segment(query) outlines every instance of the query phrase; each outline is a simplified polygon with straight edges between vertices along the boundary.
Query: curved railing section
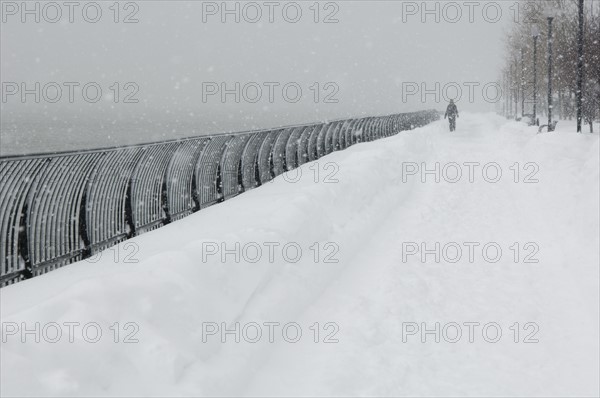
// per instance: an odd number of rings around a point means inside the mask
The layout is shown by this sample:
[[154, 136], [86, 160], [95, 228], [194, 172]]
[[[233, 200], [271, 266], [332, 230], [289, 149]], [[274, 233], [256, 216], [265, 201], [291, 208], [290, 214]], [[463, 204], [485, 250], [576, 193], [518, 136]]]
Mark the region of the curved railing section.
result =
[[259, 131], [208, 136], [118, 148], [0, 158], [0, 262], [0, 287], [45, 273], [72, 262], [82, 260], [124, 240], [164, 225], [263, 184], [283, 173], [335, 151], [342, 150], [354, 144], [390, 136], [402, 131], [425, 125], [440, 117], [435, 110], [329, 122]]

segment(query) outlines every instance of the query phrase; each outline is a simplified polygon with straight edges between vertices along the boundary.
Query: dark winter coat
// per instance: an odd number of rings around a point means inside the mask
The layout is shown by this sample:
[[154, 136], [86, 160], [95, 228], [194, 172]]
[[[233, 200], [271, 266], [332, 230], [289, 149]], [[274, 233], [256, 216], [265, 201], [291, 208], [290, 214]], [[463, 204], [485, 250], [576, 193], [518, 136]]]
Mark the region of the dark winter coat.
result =
[[445, 118], [447, 117], [454, 118], [458, 117], [458, 111], [456, 106], [455, 103], [450, 103], [448, 106], [445, 114]]

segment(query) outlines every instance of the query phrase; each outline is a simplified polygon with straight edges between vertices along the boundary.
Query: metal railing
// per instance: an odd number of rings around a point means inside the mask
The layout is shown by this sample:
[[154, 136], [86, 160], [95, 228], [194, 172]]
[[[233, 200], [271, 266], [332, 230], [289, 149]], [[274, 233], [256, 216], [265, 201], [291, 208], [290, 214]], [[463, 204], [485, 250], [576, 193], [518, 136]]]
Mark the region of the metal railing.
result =
[[45, 273], [67, 264], [84, 259], [129, 238], [160, 227], [209, 206], [259, 186], [285, 172], [335, 151], [344, 149], [358, 142], [370, 141], [427, 124], [440, 118], [435, 110], [395, 115], [344, 120], [259, 131], [216, 135], [117, 148], [7, 157], [0, 158], [0, 287]]

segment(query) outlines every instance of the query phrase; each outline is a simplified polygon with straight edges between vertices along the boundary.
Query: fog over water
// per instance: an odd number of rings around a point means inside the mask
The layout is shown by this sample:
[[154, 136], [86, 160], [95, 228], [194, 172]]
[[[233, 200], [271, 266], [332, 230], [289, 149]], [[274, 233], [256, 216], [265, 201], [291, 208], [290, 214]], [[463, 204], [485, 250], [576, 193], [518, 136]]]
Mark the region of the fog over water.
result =
[[[441, 87], [462, 87], [459, 110], [494, 111], [495, 103], [486, 102], [481, 87], [498, 79], [503, 49], [502, 35], [514, 21], [513, 2], [482, 2], [471, 9], [458, 2], [461, 8], [453, 9], [431, 2], [432, 13], [422, 14], [422, 2], [379, 1], [303, 2], [274, 2], [270, 9], [267, 2], [228, 2], [226, 7], [240, 14], [221, 14], [222, 2], [178, 1], [119, 2], [118, 16], [112, 2], [97, 2], [102, 13], [95, 23], [87, 22], [81, 13], [87, 1], [74, 8], [70, 23], [68, 6], [59, 6], [63, 18], [52, 24], [57, 11], [40, 3], [40, 23], [34, 21], [35, 15], [21, 13], [21, 2], [2, 2], [1, 49], [2, 94], [1, 155], [114, 146], [231, 131], [239, 131], [370, 115], [379, 115], [425, 109], [444, 109], [446, 103], [440, 91], [422, 98], [419, 92], [406, 96], [406, 87], [435, 89], [437, 81]], [[20, 88], [34, 89], [40, 83], [40, 100], [36, 103], [34, 94], [27, 94], [23, 104]], [[94, 98], [98, 86], [103, 94], [97, 102], [86, 101], [80, 89], [88, 83], [87, 98]], [[206, 90], [234, 89], [239, 82], [238, 95], [213, 93]], [[97, 7], [87, 7], [87, 19], [95, 19]], [[56, 97], [56, 86], [62, 88], [62, 96], [54, 103], [48, 100]], [[27, 2], [33, 10], [36, 2]], [[469, 99], [469, 85], [474, 88]]]

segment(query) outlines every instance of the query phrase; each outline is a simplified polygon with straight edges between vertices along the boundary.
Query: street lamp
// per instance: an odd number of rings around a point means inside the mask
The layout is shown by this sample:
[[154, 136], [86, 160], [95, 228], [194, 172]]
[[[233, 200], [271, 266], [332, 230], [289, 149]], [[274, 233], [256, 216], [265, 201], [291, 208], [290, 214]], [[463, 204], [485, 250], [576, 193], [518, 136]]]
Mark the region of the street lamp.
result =
[[553, 19], [552, 15], [547, 17], [548, 25], [548, 35], [547, 39], [548, 51], [548, 131], [553, 131], [552, 118], [553, 101], [552, 94], [552, 40], [553, 42], [552, 33], [552, 23]]
[[510, 80], [510, 65], [505, 72], [504, 80], [505, 82], [505, 92], [506, 92], [504, 104], [505, 108], [505, 117], [510, 118], [511, 109], [512, 97], [511, 99]]
[[518, 59], [515, 55], [514, 62], [514, 78], [513, 82], [514, 100], [515, 107], [514, 112], [514, 116], [515, 120], [518, 120], [518, 113], [519, 91], [519, 85], [516, 83], [518, 70]]
[[552, 116], [553, 105], [552, 84], [553, 51], [553, 42], [552, 23], [556, 13], [556, 9], [552, 5], [547, 6], [544, 13], [547, 19], [548, 25], [547, 45], [548, 51], [548, 132], [553, 131]]
[[537, 25], [533, 24], [531, 28], [531, 33], [533, 37], [534, 43], [533, 61], [534, 81], [533, 86], [534, 84], [533, 91], [533, 124], [538, 125], [537, 120], [537, 42], [539, 34], [539, 30]]
[[520, 80], [521, 98], [521, 115], [522, 119], [524, 117], [525, 101], [524, 77], [525, 70], [524, 63], [525, 58], [524, 55], [524, 49], [525, 48], [521, 47], [521, 54], [520, 58], [521, 62], [521, 76]]
[[579, 0], [578, 9], [578, 51], [577, 74], [577, 89], [576, 96], [577, 118], [577, 132], [581, 134], [582, 122], [582, 106], [583, 84], [583, 58], [584, 42], [583, 38], [584, 22], [584, 0]]

